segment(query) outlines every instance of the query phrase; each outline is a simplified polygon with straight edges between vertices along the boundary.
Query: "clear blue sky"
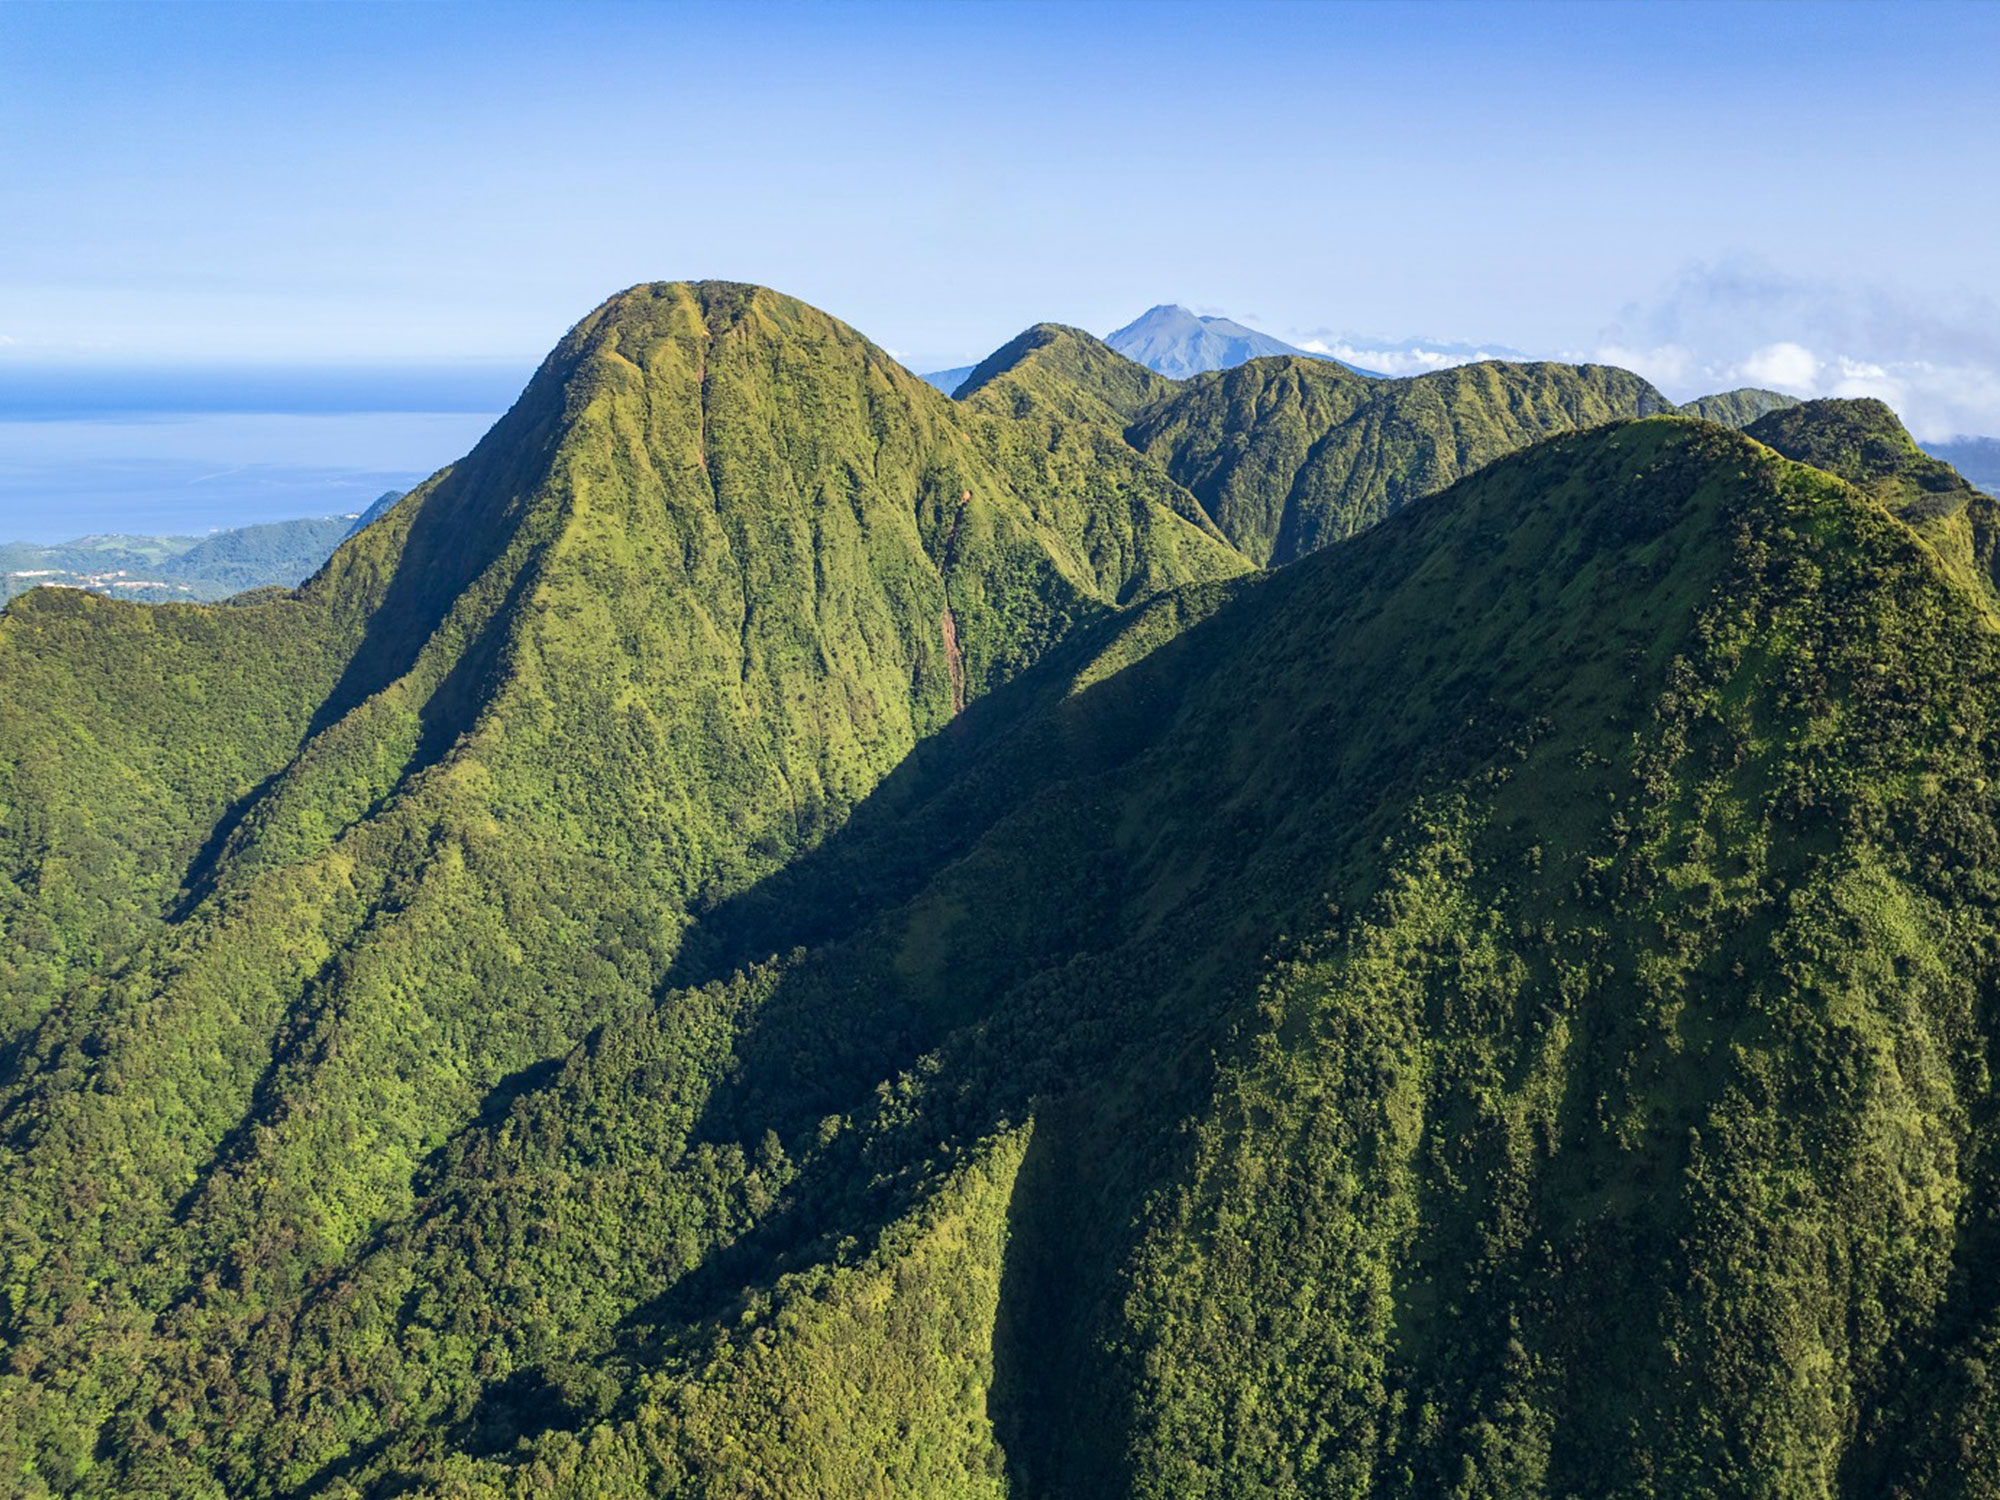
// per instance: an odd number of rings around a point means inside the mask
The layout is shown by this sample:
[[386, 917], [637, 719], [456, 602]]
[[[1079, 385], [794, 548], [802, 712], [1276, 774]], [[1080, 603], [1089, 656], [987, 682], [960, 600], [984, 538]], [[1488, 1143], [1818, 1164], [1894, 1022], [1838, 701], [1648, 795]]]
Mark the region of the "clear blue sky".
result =
[[830, 309], [921, 369], [968, 361], [1039, 318], [1107, 330], [1157, 300], [1225, 311], [1292, 338], [1429, 335], [1573, 354], [1621, 353], [1671, 386], [1765, 371], [1830, 388], [1855, 369], [1956, 390], [1993, 378], [1988, 406], [1936, 410], [1933, 427], [1999, 416], [2000, 4], [1152, 5], [0, 5], [0, 365], [533, 359], [610, 290], [644, 279], [716, 276], [765, 282]]

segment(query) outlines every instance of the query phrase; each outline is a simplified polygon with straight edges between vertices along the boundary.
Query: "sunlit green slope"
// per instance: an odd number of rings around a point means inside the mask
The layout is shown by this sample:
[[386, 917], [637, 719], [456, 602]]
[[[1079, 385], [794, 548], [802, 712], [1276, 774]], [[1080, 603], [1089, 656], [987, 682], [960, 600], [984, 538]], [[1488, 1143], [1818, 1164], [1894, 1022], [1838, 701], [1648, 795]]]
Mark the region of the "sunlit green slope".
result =
[[1288, 562], [1371, 526], [1412, 499], [1437, 491], [1482, 465], [1548, 435], [1670, 410], [1671, 404], [1640, 377], [1610, 367], [1493, 363], [1462, 366], [1400, 381], [1368, 378], [1326, 361], [1272, 357], [1196, 378], [1136, 415], [1128, 439], [1194, 493], [1227, 538], [1260, 565]]
[[1678, 414], [1710, 421], [1732, 428], [1743, 429], [1771, 412], [1799, 405], [1800, 399], [1767, 389], [1744, 387], [1696, 398], [1680, 405]]
[[1367, 528], [1409, 500], [1436, 491], [1483, 464], [1555, 433], [1672, 410], [1671, 404], [1640, 377], [1608, 367], [1493, 363], [1461, 367], [1401, 381], [1364, 375], [1333, 362], [1299, 357], [1264, 358], [1178, 383], [1156, 374], [1080, 330], [1045, 324], [1027, 330], [978, 365], [956, 393], [964, 405], [991, 414], [1038, 418], [1117, 433], [1193, 499], [1193, 504], [1244, 556], [1264, 566], [1285, 563]]
[[1799, 404], [1769, 414], [1744, 430], [1751, 436], [1791, 458], [1834, 472], [1876, 498], [1926, 538], [1941, 559], [2000, 618], [2000, 500], [1974, 487], [1948, 464], [1922, 451], [1888, 406], [1875, 399], [1828, 399]]
[[1085, 332], [1060, 325], [1040, 324], [1025, 331], [974, 368], [954, 394], [957, 399], [993, 411], [1025, 413], [1031, 410], [1123, 428], [1148, 405], [1175, 392], [1176, 383], [1123, 356]]
[[1746, 433], [1789, 457], [1833, 473], [1865, 489], [1894, 509], [1932, 511], [1960, 504], [1973, 489], [1950, 465], [1923, 452], [1888, 406], [1876, 399], [1830, 399], [1798, 403], [1771, 411], [1744, 429]]
[[350, 1256], [411, 1203], [413, 1173], [511, 1072], [560, 1054], [597, 1024], [649, 1002], [689, 920], [827, 835], [911, 748], [1069, 636], [1156, 587], [1244, 571], [1214, 532], [1134, 493], [1070, 483], [1072, 471], [1011, 463], [1005, 442], [840, 323], [758, 288], [710, 283], [635, 288], [580, 323], [480, 447], [348, 543], [300, 593], [235, 608], [141, 608], [65, 594], [29, 594], [0, 617], [1, 917], [4, 1319], [15, 1374], [3, 1410], [11, 1486], [139, 1483], [92, 1456], [147, 1451], [138, 1429], [163, 1357], [141, 1334], [174, 1317], [240, 1332]]

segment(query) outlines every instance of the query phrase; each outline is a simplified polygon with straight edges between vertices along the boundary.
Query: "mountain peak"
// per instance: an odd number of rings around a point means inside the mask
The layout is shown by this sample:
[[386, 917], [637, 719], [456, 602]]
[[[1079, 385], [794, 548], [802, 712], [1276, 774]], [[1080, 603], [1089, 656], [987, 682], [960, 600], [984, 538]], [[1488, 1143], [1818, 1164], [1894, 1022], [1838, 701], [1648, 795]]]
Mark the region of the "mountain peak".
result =
[[1029, 328], [974, 367], [955, 393], [961, 401], [983, 396], [986, 406], [998, 404], [1020, 415], [1035, 405], [1052, 414], [1124, 426], [1148, 403], [1174, 389], [1169, 382], [1082, 329], [1042, 322]]
[[1772, 410], [1745, 428], [1745, 433], [1787, 457], [1834, 474], [1899, 510], [1916, 506], [1930, 513], [1958, 507], [1973, 489], [1950, 465], [1923, 452], [1889, 406], [1875, 398], [1831, 398], [1804, 402]]
[[1325, 360], [1329, 358], [1296, 347], [1226, 317], [1196, 314], [1181, 304], [1157, 304], [1130, 323], [1108, 335], [1104, 342], [1113, 350], [1169, 378], [1182, 379], [1210, 371], [1231, 368], [1254, 358], [1288, 356]]
[[639, 348], [650, 348], [663, 338], [687, 336], [714, 340], [729, 335], [763, 343], [807, 337], [826, 347], [838, 346], [861, 356], [866, 362], [901, 372], [901, 366], [849, 324], [799, 299], [757, 284], [717, 280], [644, 282], [612, 295], [577, 323], [551, 358], [610, 351], [632, 356], [627, 344], [636, 339]]

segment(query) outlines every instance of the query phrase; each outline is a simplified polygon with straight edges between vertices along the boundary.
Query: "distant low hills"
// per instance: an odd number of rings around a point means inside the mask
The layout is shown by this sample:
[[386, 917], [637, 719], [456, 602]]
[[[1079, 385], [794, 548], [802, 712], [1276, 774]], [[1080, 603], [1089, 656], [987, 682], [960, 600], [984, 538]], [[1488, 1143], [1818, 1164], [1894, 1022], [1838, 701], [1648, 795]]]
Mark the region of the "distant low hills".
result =
[[203, 537], [101, 534], [50, 544], [0, 543], [0, 603], [41, 585], [73, 587], [144, 602], [212, 602], [256, 587], [295, 587], [319, 568], [341, 541], [381, 515], [403, 495], [401, 491], [387, 491], [362, 513], [296, 519], [221, 530]]

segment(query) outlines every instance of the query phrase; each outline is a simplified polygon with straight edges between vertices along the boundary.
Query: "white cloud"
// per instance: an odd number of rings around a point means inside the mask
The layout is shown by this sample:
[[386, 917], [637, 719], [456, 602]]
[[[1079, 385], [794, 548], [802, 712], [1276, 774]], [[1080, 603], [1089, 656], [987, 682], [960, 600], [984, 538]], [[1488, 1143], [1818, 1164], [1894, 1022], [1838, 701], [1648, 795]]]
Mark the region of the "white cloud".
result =
[[1400, 377], [1410, 376], [1474, 362], [1528, 358], [1519, 351], [1504, 346], [1422, 338], [1393, 340], [1319, 330], [1292, 338], [1297, 347], [1385, 375]]
[[1677, 400], [1743, 385], [1764, 386], [1801, 397], [1874, 396], [1890, 404], [1918, 437], [1935, 440], [1964, 434], [2000, 434], [2000, 303], [1967, 293], [1920, 297], [1882, 286], [1846, 286], [1788, 275], [1761, 261], [1737, 258], [1691, 266], [1650, 302], [1630, 304], [1602, 334], [1589, 357], [1635, 370]]
[[1750, 385], [1772, 389], [1804, 399], [1874, 397], [1890, 405], [1921, 440], [1942, 440], [1961, 435], [2000, 433], [2000, 369], [1976, 363], [1868, 359], [1835, 352], [1824, 354], [1795, 341], [1783, 340], [1755, 347], [1737, 358], [1705, 357], [1682, 345], [1634, 346], [1606, 342], [1587, 352], [1569, 351], [1564, 357], [1621, 366], [1645, 377], [1676, 401]]
[[1734, 367], [1733, 376], [1739, 376], [1747, 383], [1795, 393], [1816, 392], [1820, 385], [1821, 360], [1811, 351], [1796, 342], [1780, 341], [1753, 350]]
[[1424, 337], [1392, 339], [1325, 327], [1292, 330], [1282, 335], [1299, 348], [1389, 376], [1410, 376], [1481, 360], [1551, 358], [1616, 365], [1637, 372], [1677, 401], [1744, 386], [1762, 386], [1804, 398], [1870, 396], [1886, 401], [1920, 439], [1935, 440], [1964, 435], [2000, 435], [2000, 301], [1970, 292], [1916, 294], [1878, 285], [1850, 285], [1793, 276], [1755, 258], [1735, 257], [1690, 265], [1650, 299], [1628, 304], [1588, 347], [1530, 355], [1504, 345]]
[[1701, 364], [1694, 351], [1676, 344], [1664, 344], [1648, 348], [1609, 343], [1582, 354], [1572, 354], [1567, 356], [1584, 361], [1615, 366], [1637, 373], [1669, 393], [1701, 382]]

